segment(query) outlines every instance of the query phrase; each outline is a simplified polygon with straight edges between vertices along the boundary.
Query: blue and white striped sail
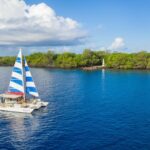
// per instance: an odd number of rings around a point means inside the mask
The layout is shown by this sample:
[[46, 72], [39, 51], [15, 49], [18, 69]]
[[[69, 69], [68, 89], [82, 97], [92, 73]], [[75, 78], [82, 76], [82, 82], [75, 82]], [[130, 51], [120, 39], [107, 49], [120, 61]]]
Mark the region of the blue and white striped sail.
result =
[[10, 93], [16, 94], [20, 94], [24, 95], [24, 88], [23, 73], [22, 58], [22, 51], [20, 50], [16, 59], [16, 61], [13, 68], [11, 77], [8, 89], [9, 94]]
[[39, 97], [39, 95], [36, 87], [31, 74], [30, 69], [25, 58], [24, 57], [25, 65], [25, 72], [26, 86], [26, 93], [31, 95], [35, 97]]

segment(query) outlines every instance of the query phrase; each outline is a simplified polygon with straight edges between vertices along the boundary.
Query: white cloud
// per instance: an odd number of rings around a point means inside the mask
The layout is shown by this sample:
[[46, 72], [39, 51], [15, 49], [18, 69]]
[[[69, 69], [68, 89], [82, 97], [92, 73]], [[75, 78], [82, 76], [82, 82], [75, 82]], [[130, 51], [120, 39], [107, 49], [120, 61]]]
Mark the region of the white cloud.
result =
[[115, 38], [115, 39], [112, 43], [108, 48], [108, 49], [113, 50], [118, 50], [124, 48], [125, 44], [124, 39], [122, 37], [119, 37]]
[[86, 36], [86, 32], [82, 30], [80, 24], [76, 21], [70, 18], [65, 18], [61, 16], [56, 15], [55, 11], [49, 6], [44, 3], [37, 4], [31, 5], [27, 5], [24, 0], [0, 0], [0, 45], [43, 45], [53, 45], [74, 44], [79, 42]]

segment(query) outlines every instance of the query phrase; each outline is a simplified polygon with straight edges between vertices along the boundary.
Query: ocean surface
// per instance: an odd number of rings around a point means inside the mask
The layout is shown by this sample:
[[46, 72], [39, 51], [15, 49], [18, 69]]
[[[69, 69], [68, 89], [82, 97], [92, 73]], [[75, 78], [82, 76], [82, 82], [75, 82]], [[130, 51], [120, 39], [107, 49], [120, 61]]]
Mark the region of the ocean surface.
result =
[[[79, 70], [40, 69], [32, 68], [31, 70], [39, 92], [42, 99], [49, 102], [49, 106], [36, 111], [31, 115], [6, 112], [0, 112], [0, 149], [13, 150], [150, 150], [150, 71], [128, 71], [106, 70], [102, 70], [91, 72], [87, 72]], [[12, 68], [10, 67], [0, 67], [0, 91], [1, 93], [7, 90]]]

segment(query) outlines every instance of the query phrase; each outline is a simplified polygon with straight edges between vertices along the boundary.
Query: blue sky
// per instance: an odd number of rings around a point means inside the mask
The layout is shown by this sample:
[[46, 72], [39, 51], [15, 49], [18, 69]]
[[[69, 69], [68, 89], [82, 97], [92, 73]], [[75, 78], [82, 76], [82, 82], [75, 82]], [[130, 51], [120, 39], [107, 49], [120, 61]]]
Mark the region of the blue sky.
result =
[[[99, 45], [106, 46], [110, 44], [116, 37], [123, 37], [128, 47], [135, 50], [144, 49], [149, 50], [150, 48], [150, 41], [149, 43], [150, 35], [150, 1], [148, 0], [60, 0], [46, 0], [42, 2], [46, 3], [55, 9], [55, 10], [59, 15], [68, 16], [80, 22], [89, 32], [89, 33], [92, 37], [91, 36], [92, 42], [93, 42], [97, 43], [99, 47]], [[30, 3], [39, 3], [42, 1], [38, 0], [34, 0]]]
[[[41, 3], [45, 3], [49, 7], [53, 9], [57, 15], [66, 18], [68, 17], [75, 21], [82, 26], [79, 32], [77, 32], [73, 40], [68, 44], [68, 41], [61, 41], [63, 44], [56, 44], [60, 42], [60, 41], [54, 40], [56, 46], [53, 46], [53, 43], [48, 40], [47, 42], [52, 44], [44, 45], [46, 43], [42, 41], [40, 42], [44, 44], [39, 47], [34, 44], [28, 45], [28, 47], [31, 51], [41, 50], [45, 50], [49, 48], [57, 51], [66, 50], [70, 51], [79, 52], [84, 48], [101, 49], [107, 49], [130, 52], [134, 51], [145, 50], [150, 51], [150, 41], [149, 43], [150, 35], [150, 0], [25, 0], [26, 4], [31, 6], [35, 4], [37, 5]], [[76, 35], [84, 31], [83, 33], [78, 36]], [[9, 45], [6, 46], [9, 47]]]

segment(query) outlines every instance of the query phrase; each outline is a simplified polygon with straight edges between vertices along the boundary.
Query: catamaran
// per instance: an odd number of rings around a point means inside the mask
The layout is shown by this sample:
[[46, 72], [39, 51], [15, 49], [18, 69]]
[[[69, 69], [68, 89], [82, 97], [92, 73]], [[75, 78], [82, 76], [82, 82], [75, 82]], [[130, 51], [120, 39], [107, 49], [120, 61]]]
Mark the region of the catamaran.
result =
[[[24, 113], [31, 113], [36, 109], [40, 109], [38, 108], [44, 107], [48, 105], [48, 102], [41, 101], [41, 100], [39, 97], [39, 95], [36, 87], [31, 74], [30, 69], [24, 56], [24, 60], [23, 62], [22, 54], [22, 50], [20, 50], [16, 59], [16, 61], [12, 71], [12, 73], [8, 89], [6, 93], [2, 94], [0, 94], [0, 110], [3, 111], [19, 112]], [[28, 98], [27, 99], [27, 94], [28, 96], [32, 96], [32, 98]], [[25, 69], [25, 73], [24, 72]], [[25, 78], [24, 76], [25, 75]]]

